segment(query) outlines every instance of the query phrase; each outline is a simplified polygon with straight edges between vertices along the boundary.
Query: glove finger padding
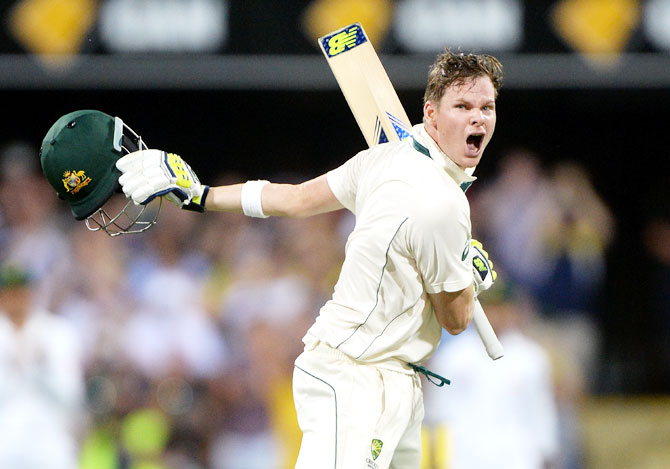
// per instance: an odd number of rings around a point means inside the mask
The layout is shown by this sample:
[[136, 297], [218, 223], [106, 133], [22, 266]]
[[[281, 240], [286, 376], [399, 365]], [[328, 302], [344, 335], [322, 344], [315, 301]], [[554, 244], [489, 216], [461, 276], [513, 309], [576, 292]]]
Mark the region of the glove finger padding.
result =
[[118, 160], [116, 166], [123, 173], [119, 180], [125, 195], [133, 200], [135, 204], [147, 204], [156, 197], [166, 195], [169, 200], [179, 207], [191, 210], [204, 211], [204, 200], [208, 187], [201, 184], [190, 166], [177, 155], [158, 150], [143, 150], [126, 155]]
[[116, 166], [121, 172], [125, 174], [129, 171], [142, 166], [142, 163], [145, 157], [146, 159], [145, 151], [139, 151], [127, 154], [122, 157], [116, 162]]
[[140, 172], [132, 174], [127, 173], [118, 178], [126, 197], [130, 198], [137, 204], [144, 204], [149, 202], [149, 197], [154, 196], [159, 196], [156, 193], [164, 189], [164, 179], [160, 174], [155, 175]]
[[497, 274], [493, 268], [493, 263], [489, 258], [488, 254], [483, 248], [482, 244], [478, 241], [473, 239], [471, 243], [470, 255], [472, 260], [473, 271], [475, 291], [475, 295], [477, 295], [482, 291], [489, 289], [493, 284], [497, 278]]
[[165, 174], [160, 168], [161, 157], [163, 152], [159, 150], [142, 150], [124, 156], [117, 161], [116, 166], [123, 173], [119, 178], [119, 182], [126, 197], [131, 198], [135, 204], [144, 204], [149, 202], [148, 198], [157, 191], [154, 188], [162, 186], [171, 184], [165, 177], [157, 183], [150, 182], [150, 177], [151, 173], [158, 169], [160, 174]]

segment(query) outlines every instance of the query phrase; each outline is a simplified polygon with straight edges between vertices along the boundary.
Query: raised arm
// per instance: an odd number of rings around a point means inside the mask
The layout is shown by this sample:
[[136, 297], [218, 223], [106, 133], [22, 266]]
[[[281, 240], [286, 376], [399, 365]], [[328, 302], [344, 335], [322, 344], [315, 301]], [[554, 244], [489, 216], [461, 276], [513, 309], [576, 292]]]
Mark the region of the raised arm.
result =
[[[260, 194], [262, 210], [265, 215], [272, 216], [306, 217], [343, 208], [330, 189], [325, 174], [299, 184], [291, 184], [269, 183], [263, 186]], [[241, 195], [244, 184], [211, 187], [205, 203], [205, 210], [238, 212], [242, 212]]]
[[201, 212], [205, 210], [214, 211], [243, 212], [248, 215], [259, 217], [272, 216], [306, 217], [343, 208], [331, 190], [325, 174], [299, 184], [281, 184], [264, 181], [248, 181], [244, 183], [213, 187], [201, 184], [191, 167], [177, 155], [157, 150], [144, 150], [128, 154], [118, 160], [116, 166], [122, 173], [119, 181], [126, 196], [138, 204], [146, 204], [156, 197], [164, 196], [182, 208]]

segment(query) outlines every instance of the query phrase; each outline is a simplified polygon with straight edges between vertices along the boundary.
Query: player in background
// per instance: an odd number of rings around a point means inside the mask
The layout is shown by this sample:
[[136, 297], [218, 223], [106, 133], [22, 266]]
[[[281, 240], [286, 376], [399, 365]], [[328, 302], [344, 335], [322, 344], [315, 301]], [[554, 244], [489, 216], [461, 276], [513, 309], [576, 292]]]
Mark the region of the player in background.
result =
[[505, 344], [505, 359], [494, 362], [481, 353], [481, 344], [476, 334], [470, 330], [455, 337], [447, 337], [430, 360], [430, 368], [437, 373], [448, 373], [454, 382], [447, 397], [436, 388], [425, 389], [425, 427], [432, 440], [423, 458], [434, 469], [551, 469], [574, 467], [566, 464], [574, 451], [561, 438], [563, 431], [559, 413], [559, 398], [556, 394], [554, 368], [549, 350], [536, 338], [531, 328], [537, 314], [535, 306], [525, 290], [509, 281], [505, 272], [481, 300], [493, 326]]
[[[215, 187], [202, 185], [188, 164], [176, 155], [157, 150], [139, 150], [117, 160], [123, 193], [141, 206], [162, 195], [187, 210], [242, 212], [251, 217], [283, 216], [304, 217], [345, 208], [356, 214], [356, 224], [347, 242], [345, 258], [332, 298], [322, 307], [316, 321], [304, 337], [305, 351], [296, 359], [294, 373], [294, 399], [303, 438], [296, 468], [330, 467], [419, 468], [423, 411], [422, 385], [417, 372], [439, 345], [442, 328], [455, 335], [463, 331], [472, 320], [475, 296], [492, 285], [495, 275], [485, 250], [472, 242], [469, 205], [464, 191], [475, 179], [464, 170], [477, 166], [493, 134], [496, 121], [495, 101], [502, 82], [502, 65], [489, 55], [455, 54], [448, 50], [438, 56], [429, 74], [423, 109], [423, 123], [412, 128], [412, 138], [376, 146], [360, 152], [336, 169], [301, 184], [281, 184], [258, 181]], [[58, 145], [59, 132], [78, 128], [70, 123], [49, 133], [43, 145], [43, 168]]]
[[85, 379], [82, 365], [81, 344], [70, 324], [61, 317], [45, 309], [35, 302], [37, 291], [34, 277], [25, 267], [3, 262], [0, 266], [0, 419], [3, 423], [0, 433], [0, 467], [34, 469], [47, 467], [57, 469], [76, 469], [78, 465], [77, 457], [80, 433], [85, 423]]

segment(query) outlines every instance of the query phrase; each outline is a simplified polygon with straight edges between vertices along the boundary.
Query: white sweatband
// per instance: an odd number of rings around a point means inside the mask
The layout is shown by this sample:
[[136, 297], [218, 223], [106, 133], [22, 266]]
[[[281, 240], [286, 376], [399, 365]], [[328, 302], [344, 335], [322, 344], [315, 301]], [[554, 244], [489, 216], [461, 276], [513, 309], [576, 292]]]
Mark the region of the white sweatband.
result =
[[268, 216], [264, 214], [262, 209], [261, 194], [264, 186], [270, 182], [266, 180], [255, 180], [251, 181], [247, 181], [242, 187], [241, 194], [241, 202], [243, 213], [248, 216], [259, 218], [267, 218]]

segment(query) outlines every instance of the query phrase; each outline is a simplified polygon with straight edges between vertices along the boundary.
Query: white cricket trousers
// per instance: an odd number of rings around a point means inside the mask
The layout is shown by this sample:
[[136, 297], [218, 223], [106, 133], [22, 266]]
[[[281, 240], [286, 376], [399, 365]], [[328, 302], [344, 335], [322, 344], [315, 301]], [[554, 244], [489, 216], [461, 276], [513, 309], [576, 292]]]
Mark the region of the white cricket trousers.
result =
[[358, 362], [322, 342], [309, 347], [296, 359], [293, 380], [293, 391], [299, 426], [304, 433], [295, 469], [419, 469], [421, 456], [421, 427], [424, 414], [421, 382], [417, 374], [408, 374]]

